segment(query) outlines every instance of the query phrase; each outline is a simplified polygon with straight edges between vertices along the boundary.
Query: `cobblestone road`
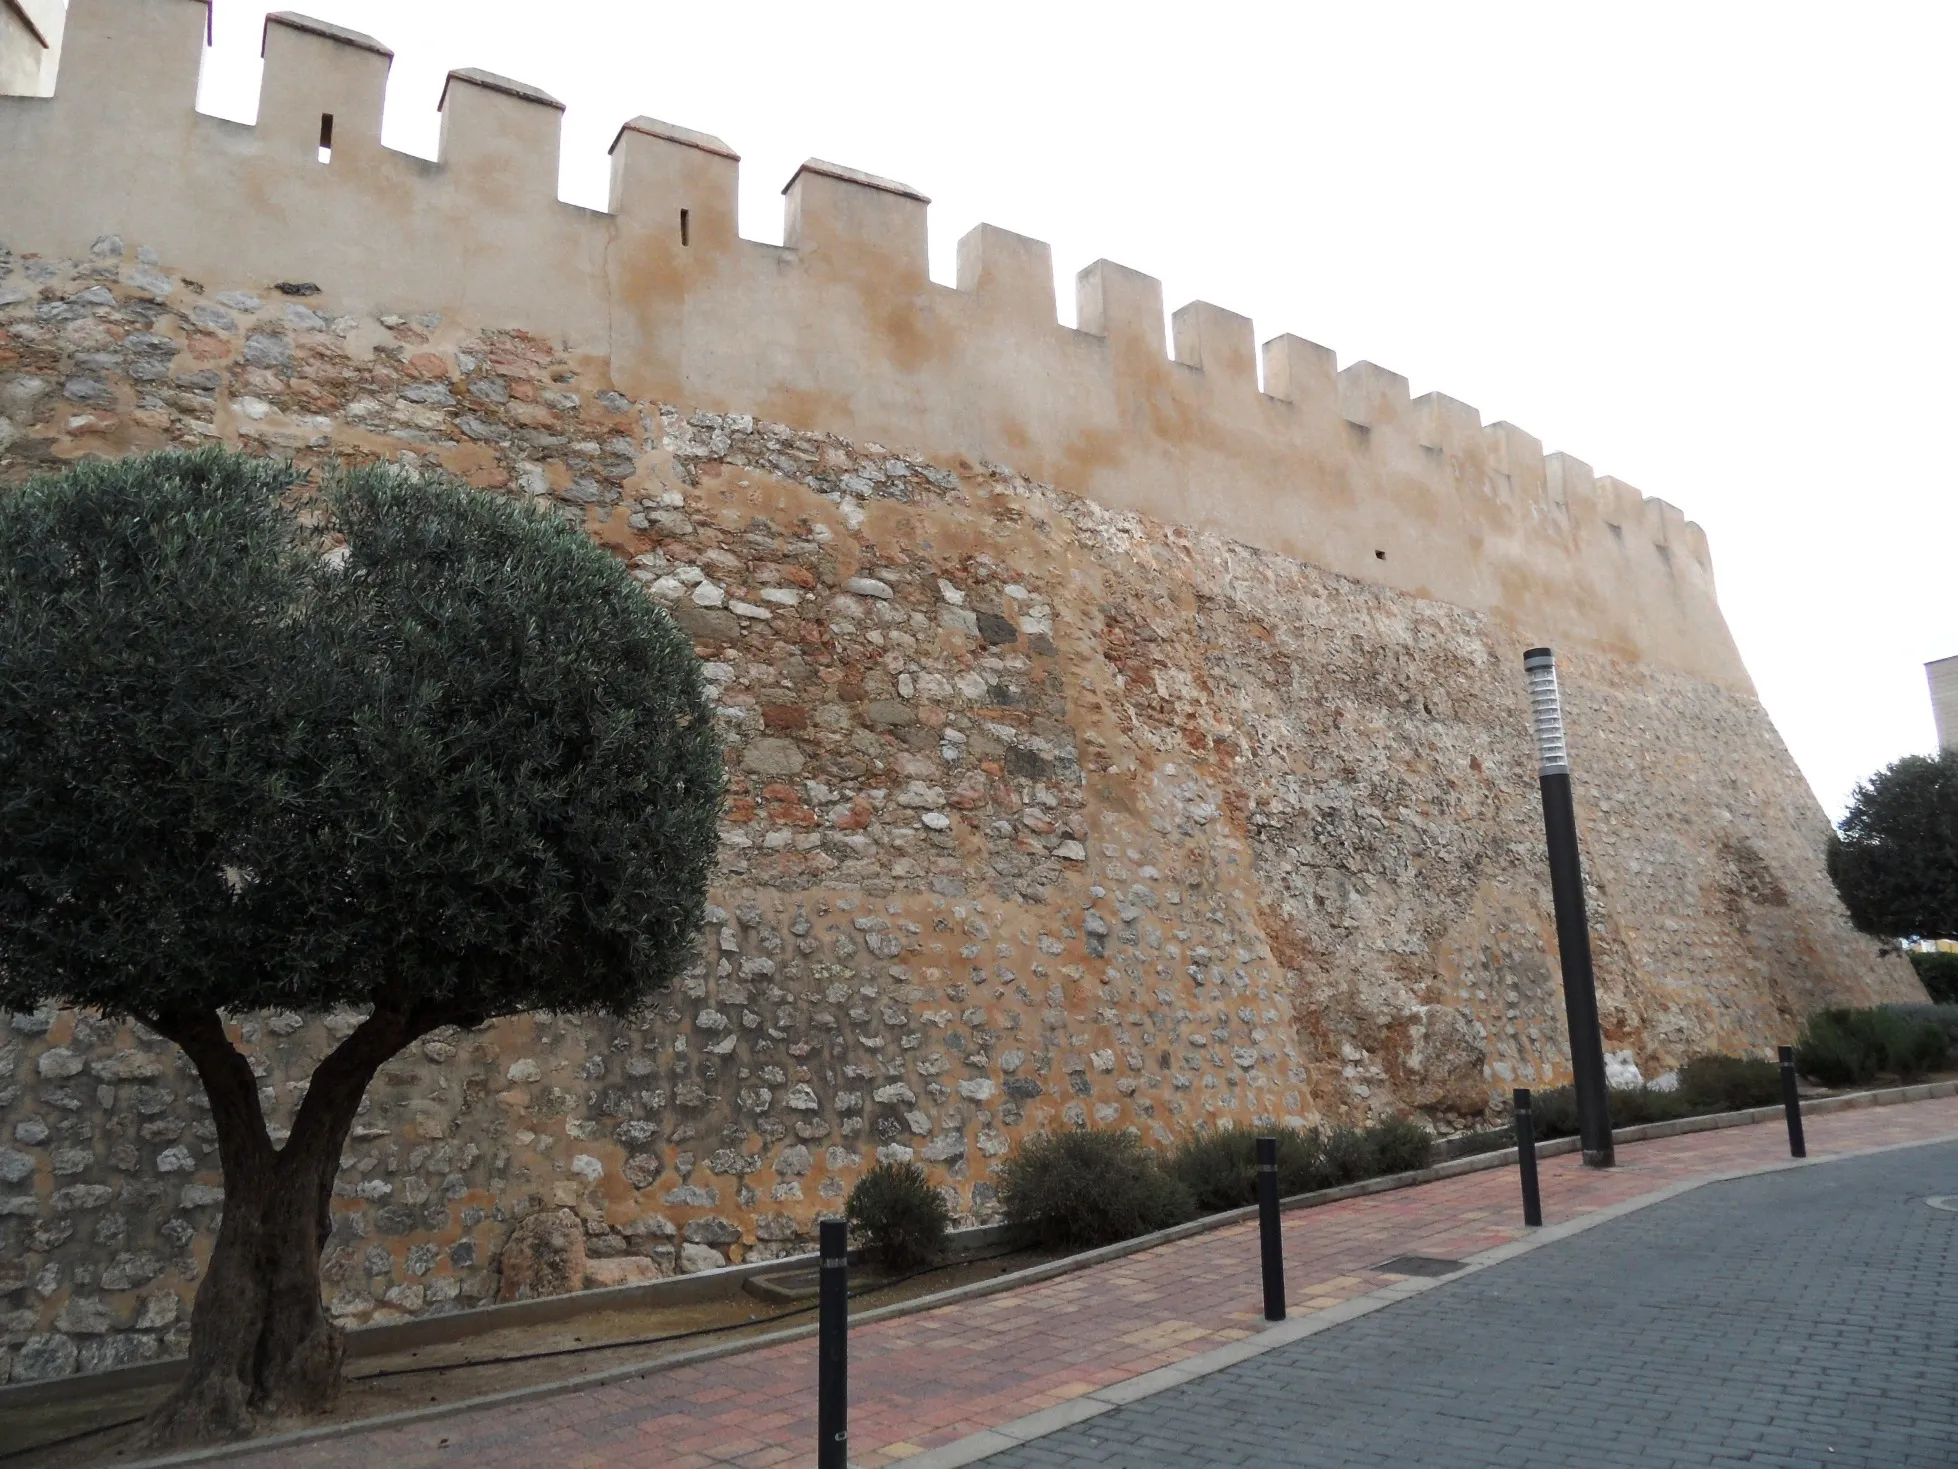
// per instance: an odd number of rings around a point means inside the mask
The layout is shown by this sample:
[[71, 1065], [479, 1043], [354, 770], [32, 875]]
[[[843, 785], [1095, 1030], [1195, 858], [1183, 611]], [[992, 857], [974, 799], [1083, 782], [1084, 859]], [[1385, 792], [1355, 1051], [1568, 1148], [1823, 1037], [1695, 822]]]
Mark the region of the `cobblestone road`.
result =
[[1926, 1206], [1925, 1195], [1958, 1195], [1958, 1145], [1944, 1143], [1714, 1185], [1611, 1222], [1388, 1308], [984, 1460], [987, 1469], [1220, 1465], [1502, 1467], [1506, 1469], [1757, 1465], [1949, 1469], [1958, 1459], [1958, 1214]]

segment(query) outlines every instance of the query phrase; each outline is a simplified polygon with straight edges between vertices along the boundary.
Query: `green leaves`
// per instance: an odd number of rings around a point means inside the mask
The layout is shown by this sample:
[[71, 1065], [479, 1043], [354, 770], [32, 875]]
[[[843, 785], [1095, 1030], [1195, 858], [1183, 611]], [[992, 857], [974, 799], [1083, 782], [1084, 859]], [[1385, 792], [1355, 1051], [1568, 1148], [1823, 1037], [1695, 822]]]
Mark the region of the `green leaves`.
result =
[[1934, 758], [1906, 756], [1857, 787], [1829, 852], [1828, 869], [1853, 922], [1861, 930], [1883, 937], [1958, 937], [1958, 751], [1947, 749]]
[[700, 921], [724, 784], [717, 737], [691, 645], [611, 558], [566, 524], [459, 486], [369, 469], [335, 479], [302, 527], [295, 471], [275, 462], [205, 450], [85, 466], [0, 500], [0, 1001], [20, 1005], [50, 997], [149, 1014], [166, 1005], [315, 1008], [390, 999], [449, 1007], [460, 1020], [529, 1008], [626, 1010], [683, 966]]

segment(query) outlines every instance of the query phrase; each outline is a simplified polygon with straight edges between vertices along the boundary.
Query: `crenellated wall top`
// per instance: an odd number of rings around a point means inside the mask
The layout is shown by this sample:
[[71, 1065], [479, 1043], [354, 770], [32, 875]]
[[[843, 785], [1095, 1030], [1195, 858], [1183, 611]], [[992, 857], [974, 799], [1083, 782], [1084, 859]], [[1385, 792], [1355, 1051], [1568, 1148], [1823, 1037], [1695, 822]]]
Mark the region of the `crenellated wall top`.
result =
[[[311, 281], [345, 310], [434, 309], [474, 326], [526, 328], [603, 362], [622, 392], [817, 425], [846, 436], [1002, 463], [1107, 504], [1221, 532], [1346, 575], [1492, 613], [1515, 626], [1519, 644], [1580, 642], [1752, 692], [1717, 604], [1706, 536], [1678, 511], [1438, 392], [1412, 398], [1405, 377], [1288, 334], [1257, 344], [1249, 318], [1199, 300], [1166, 317], [1160, 281], [1104, 259], [1078, 273], [1075, 328], [1058, 323], [1049, 246], [984, 223], [959, 240], [956, 287], [930, 281], [925, 196], [906, 185], [812, 158], [788, 180], [783, 246], [742, 239], [736, 227], [739, 156], [718, 138], [644, 117], [624, 123], [613, 145], [610, 208], [587, 210], [556, 198], [562, 104], [530, 85], [475, 70], [452, 71], [443, 93], [439, 160], [403, 154], [380, 143], [390, 50], [376, 39], [288, 12], [267, 16], [260, 115], [249, 127], [196, 112], [194, 102], [209, 22], [207, 0], [70, 0], [52, 96], [0, 96], [0, 238], [18, 252], [78, 253], [110, 231], [142, 243], [178, 272], [232, 281]], [[24, 71], [0, 55], [0, 79]]]

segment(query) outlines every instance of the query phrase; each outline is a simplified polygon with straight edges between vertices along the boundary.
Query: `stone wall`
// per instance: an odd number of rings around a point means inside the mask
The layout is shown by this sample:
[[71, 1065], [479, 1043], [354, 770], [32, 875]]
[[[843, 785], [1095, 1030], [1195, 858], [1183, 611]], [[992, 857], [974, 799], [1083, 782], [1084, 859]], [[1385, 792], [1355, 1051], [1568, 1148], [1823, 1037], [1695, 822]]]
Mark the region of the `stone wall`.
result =
[[[694, 970], [632, 1023], [531, 1015], [430, 1038], [382, 1070], [347, 1146], [326, 1266], [333, 1315], [352, 1324], [494, 1299], [500, 1254], [519, 1218], [568, 1207], [584, 1222], [592, 1281], [620, 1281], [797, 1251], [875, 1156], [921, 1158], [969, 1221], [993, 1216], [992, 1170], [1017, 1139], [1044, 1127], [1132, 1126], [1157, 1145], [1214, 1122], [1361, 1120], [1416, 1108], [1443, 1132], [1477, 1121], [1512, 1083], [1552, 1084], [1568, 1072], [1518, 636], [1504, 621], [1102, 506], [996, 465], [621, 395], [602, 361], [520, 332], [185, 279], [109, 236], [81, 261], [0, 254], [0, 486], [90, 456], [222, 441], [315, 463], [379, 460], [446, 470], [582, 522], [692, 634], [716, 692], [733, 784], [711, 917]], [[1748, 695], [1578, 643], [1561, 643], [1607, 1041], [1652, 1075], [1702, 1049], [1755, 1050], [1786, 1038], [1813, 1005], [1922, 997], [1907, 967], [1847, 930], [1820, 866], [1825, 821], [1759, 705]], [[177, 1351], [223, 1192], [200, 1088], [170, 1045], [116, 1020], [64, 1012], [14, 1017], [0, 1037], [0, 1377], [33, 1378]], [[237, 1017], [273, 1111], [287, 1116], [313, 1063], [352, 1016]]]

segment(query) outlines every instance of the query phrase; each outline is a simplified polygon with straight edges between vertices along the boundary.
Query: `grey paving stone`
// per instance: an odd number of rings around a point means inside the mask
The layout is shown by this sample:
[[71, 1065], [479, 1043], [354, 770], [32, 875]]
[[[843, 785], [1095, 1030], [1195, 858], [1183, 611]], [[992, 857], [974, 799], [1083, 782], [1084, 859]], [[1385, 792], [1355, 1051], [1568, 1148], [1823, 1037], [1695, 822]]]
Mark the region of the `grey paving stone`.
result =
[[1596, 1469], [1618, 1465], [1719, 1469], [1825, 1465], [1832, 1469], [1958, 1465], [1958, 1376], [1951, 1368], [1958, 1300], [1958, 1215], [1924, 1207], [1922, 1196], [1958, 1192], [1958, 1145], [1937, 1145], [1706, 1187], [985, 1460], [989, 1469], [1043, 1469], [1087, 1462], [1126, 1469], [1166, 1466], [1450, 1466], [1455, 1469]]

